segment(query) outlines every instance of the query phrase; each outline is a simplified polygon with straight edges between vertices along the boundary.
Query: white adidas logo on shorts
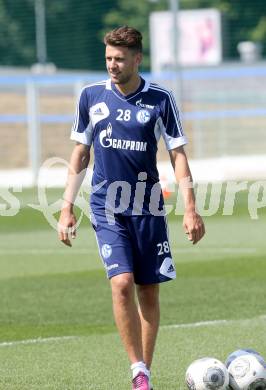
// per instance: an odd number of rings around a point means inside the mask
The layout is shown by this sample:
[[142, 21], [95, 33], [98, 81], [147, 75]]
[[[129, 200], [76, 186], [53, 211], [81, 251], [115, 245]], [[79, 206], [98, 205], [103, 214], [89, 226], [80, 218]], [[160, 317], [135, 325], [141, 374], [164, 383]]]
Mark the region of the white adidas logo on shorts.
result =
[[172, 263], [172, 258], [168, 257], [166, 257], [163, 262], [159, 270], [159, 272], [163, 275], [168, 277], [172, 279], [175, 279], [176, 277], [176, 273], [173, 262]]

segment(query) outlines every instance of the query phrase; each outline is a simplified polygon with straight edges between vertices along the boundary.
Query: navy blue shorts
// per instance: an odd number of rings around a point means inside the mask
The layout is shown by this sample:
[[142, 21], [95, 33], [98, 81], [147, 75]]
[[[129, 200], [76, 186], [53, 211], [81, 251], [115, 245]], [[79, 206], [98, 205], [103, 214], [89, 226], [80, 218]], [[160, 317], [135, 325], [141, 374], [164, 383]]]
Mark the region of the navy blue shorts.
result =
[[93, 226], [96, 233], [100, 255], [102, 259], [109, 279], [116, 275], [129, 272], [134, 274], [134, 279], [136, 284], [148, 284], [159, 283], [175, 279], [176, 275], [175, 269], [171, 254], [168, 238], [167, 224], [165, 217], [148, 215], [142, 216], [129, 216], [115, 215], [115, 224], [108, 224], [105, 215], [94, 215], [95, 219]]

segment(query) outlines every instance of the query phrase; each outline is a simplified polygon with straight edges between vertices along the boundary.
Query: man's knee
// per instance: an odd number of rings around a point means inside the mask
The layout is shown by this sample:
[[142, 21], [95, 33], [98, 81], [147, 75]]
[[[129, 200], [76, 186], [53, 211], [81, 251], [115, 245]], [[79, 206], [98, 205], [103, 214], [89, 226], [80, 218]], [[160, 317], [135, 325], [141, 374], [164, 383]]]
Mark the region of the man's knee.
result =
[[133, 295], [134, 291], [134, 281], [133, 274], [131, 273], [124, 273], [115, 276], [111, 278], [111, 286], [113, 299], [127, 300], [128, 299]]
[[153, 306], [158, 304], [159, 302], [159, 284], [152, 284], [150, 285], [138, 285], [137, 288], [138, 297], [140, 304], [144, 304], [149, 306]]

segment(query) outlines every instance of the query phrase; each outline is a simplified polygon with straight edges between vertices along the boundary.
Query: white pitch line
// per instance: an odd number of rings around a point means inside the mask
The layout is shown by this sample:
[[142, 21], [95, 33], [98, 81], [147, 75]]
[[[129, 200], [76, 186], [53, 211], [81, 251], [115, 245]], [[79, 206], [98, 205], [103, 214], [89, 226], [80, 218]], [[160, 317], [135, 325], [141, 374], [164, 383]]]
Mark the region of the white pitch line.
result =
[[5, 347], [21, 345], [38, 344], [46, 343], [51, 342], [63, 341], [67, 340], [76, 339], [80, 337], [78, 336], [63, 336], [59, 337], [55, 337], [41, 338], [31, 339], [12, 341], [2, 342], [0, 343], [0, 347]]
[[160, 326], [160, 329], [171, 329], [188, 328], [192, 328], [208, 326], [212, 326], [225, 324], [242, 323], [253, 321], [262, 320], [266, 320], [266, 315], [262, 315], [256, 317], [244, 319], [234, 319], [230, 320], [226, 319], [215, 320], [201, 321], [192, 323], [176, 324], [164, 325]]
[[173, 329], [178, 328], [176, 329], [183, 328], [188, 328], [201, 327], [211, 325], [218, 325], [228, 323], [232, 321], [228, 320], [224, 320], [220, 319], [222, 320], [215, 320], [203, 321], [192, 323], [187, 323], [164, 325], [159, 328], [162, 329]]
[[[241, 323], [260, 320], [266, 320], [266, 315], [262, 315], [256, 317], [245, 319], [240, 319], [228, 320], [224, 319], [218, 320], [212, 320], [190, 323], [179, 324], [163, 325], [159, 328], [163, 330], [166, 329], [192, 328], [198, 327], [211, 326], [224, 324]], [[45, 344], [51, 342], [57, 342], [76, 339], [79, 339], [86, 336], [63, 336], [59, 337], [53, 337], [43, 338], [29, 339], [13, 341], [0, 342], [0, 347], [9, 347], [21, 345], [40, 344]]]

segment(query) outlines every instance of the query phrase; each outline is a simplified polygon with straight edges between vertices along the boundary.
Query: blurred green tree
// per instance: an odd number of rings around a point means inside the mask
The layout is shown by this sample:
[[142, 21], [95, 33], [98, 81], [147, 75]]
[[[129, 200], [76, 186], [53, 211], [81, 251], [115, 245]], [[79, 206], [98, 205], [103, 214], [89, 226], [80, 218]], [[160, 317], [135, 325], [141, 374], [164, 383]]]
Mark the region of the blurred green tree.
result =
[[35, 34], [34, 11], [32, 4], [32, 0], [25, 0], [22, 2], [15, 2], [11, 0], [0, 0], [0, 65], [27, 65], [33, 62], [35, 55], [35, 48], [34, 44]]
[[[265, 0], [255, 0], [251, 1], [243, 0], [179, 0], [179, 7], [181, 10], [203, 8], [215, 8], [220, 10], [223, 16], [224, 28], [223, 35], [225, 54], [226, 59], [239, 57], [237, 50], [237, 43], [244, 40], [252, 40], [262, 43], [266, 42], [266, 13]], [[134, 26], [143, 32], [144, 40], [144, 44], [145, 48], [143, 65], [145, 69], [149, 67], [149, 12], [161, 9], [165, 10], [169, 9], [169, 1], [163, 0], [133, 0], [120, 0], [116, 7], [107, 12], [103, 20], [105, 30], [120, 25], [126, 24]]]
[[102, 28], [104, 15], [114, 4], [115, 0], [103, 0], [100, 2], [97, 0], [80, 0], [77, 2], [73, 0], [66, 0], [62, 1], [58, 0], [46, 0], [47, 18], [47, 31], [48, 53], [50, 60], [54, 62], [58, 67], [63, 68], [84, 69], [97, 70], [104, 69], [104, 46], [99, 31]]
[[153, 2], [148, 0], [122, 0], [117, 3], [116, 7], [107, 12], [103, 20], [104, 24], [104, 28], [103, 31], [105, 32], [114, 28], [118, 26], [127, 25], [134, 27], [142, 32], [143, 38], [143, 55], [142, 70], [149, 70], [150, 64], [150, 55], [149, 48], [150, 50], [149, 39], [149, 16], [150, 12], [158, 10], [166, 10], [168, 4], [167, 0], [161, 0], [157, 2]]
[[[135, 27], [143, 33], [144, 43], [144, 51], [143, 70], [149, 70], [149, 16], [150, 12], [169, 8], [169, 0], [133, 0], [79, 0], [46, 0], [47, 46], [48, 60], [55, 63], [59, 68], [65, 68], [99, 70], [105, 69], [104, 58], [104, 47], [102, 40], [105, 32], [120, 25], [130, 25]], [[266, 15], [265, 0], [255, 0], [251, 1], [243, 0], [180, 0], [179, 9], [208, 8], [216, 8], [222, 11], [224, 23], [224, 43], [226, 58], [238, 58], [237, 43], [244, 40], [254, 40], [263, 44], [265, 54], [266, 30]], [[34, 0], [0, 0], [0, 65], [29, 66], [36, 61]]]

